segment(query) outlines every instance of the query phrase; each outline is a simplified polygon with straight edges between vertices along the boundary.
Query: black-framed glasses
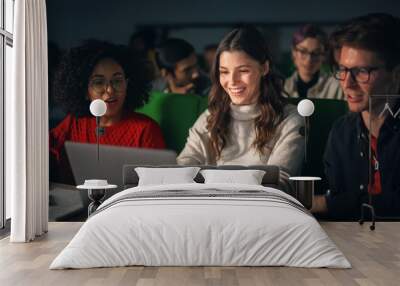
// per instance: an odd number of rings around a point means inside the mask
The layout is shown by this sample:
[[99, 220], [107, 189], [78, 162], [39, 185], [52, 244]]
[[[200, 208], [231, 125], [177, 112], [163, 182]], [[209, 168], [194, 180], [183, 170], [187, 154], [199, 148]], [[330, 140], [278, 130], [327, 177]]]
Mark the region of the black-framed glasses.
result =
[[343, 66], [339, 66], [334, 69], [333, 73], [334, 77], [338, 80], [344, 81], [346, 77], [348, 72], [350, 72], [350, 74], [353, 80], [359, 83], [367, 83], [369, 82], [371, 73], [384, 67], [380, 66], [366, 67], [358, 67], [348, 68]]
[[117, 92], [120, 92], [126, 89], [128, 79], [124, 77], [119, 77], [108, 80], [104, 78], [98, 77], [100, 78], [94, 78], [89, 81], [89, 85], [95, 92], [100, 94], [104, 93], [109, 85]]
[[313, 60], [321, 58], [324, 54], [323, 52], [319, 51], [311, 51], [311, 52], [305, 49], [295, 47], [294, 50], [299, 53], [299, 54], [302, 59], [306, 59], [308, 56]]

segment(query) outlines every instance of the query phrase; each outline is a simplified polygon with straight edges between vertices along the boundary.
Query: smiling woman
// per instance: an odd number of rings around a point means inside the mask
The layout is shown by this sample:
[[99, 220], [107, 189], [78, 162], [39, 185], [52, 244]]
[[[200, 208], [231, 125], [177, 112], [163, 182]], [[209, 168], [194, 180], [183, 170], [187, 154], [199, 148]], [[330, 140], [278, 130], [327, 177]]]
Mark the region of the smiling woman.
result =
[[90, 100], [101, 99], [106, 103], [107, 109], [106, 113], [101, 117], [100, 124], [102, 126], [110, 126], [120, 121], [123, 114], [123, 109], [126, 96], [127, 80], [124, 72], [121, 66], [114, 60], [110, 58], [104, 58], [97, 63], [93, 70], [88, 87], [88, 96]]
[[220, 81], [221, 85], [232, 101], [236, 105], [244, 105], [253, 104], [257, 102], [260, 92], [260, 88], [259, 83], [262, 77], [268, 73], [269, 67], [268, 61], [261, 65], [255, 60], [253, 59], [244, 52], [238, 51], [223, 51], [220, 56]]
[[92, 143], [96, 143], [96, 125], [95, 118], [89, 114], [89, 103], [97, 98], [106, 101], [107, 111], [100, 121], [100, 126], [104, 128], [104, 133], [99, 140], [100, 144], [114, 145], [132, 147], [165, 148], [164, 140], [159, 127], [153, 120], [143, 115], [133, 112], [135, 108], [142, 106], [148, 98], [149, 79], [146, 75], [146, 70], [143, 63], [135, 59], [134, 55], [130, 54], [126, 48], [108, 43], [91, 40], [78, 47], [72, 49], [65, 55], [55, 76], [54, 89], [56, 99], [69, 115], [56, 127], [50, 131], [50, 176], [52, 181], [73, 184], [73, 180], [64, 147], [64, 141], [70, 141]]
[[261, 33], [253, 27], [247, 27], [234, 30], [224, 37], [218, 47], [211, 75], [213, 84], [210, 94], [208, 108], [198, 119], [190, 130], [186, 145], [178, 158], [178, 163], [183, 165], [192, 164], [208, 164], [225, 165], [229, 164], [246, 165], [276, 165], [280, 167], [280, 180], [281, 188], [289, 191], [288, 176], [299, 174], [303, 156], [303, 139], [299, 132], [303, 122], [293, 106], [287, 104], [282, 94], [282, 79], [275, 74], [272, 68], [272, 63], [267, 44]]

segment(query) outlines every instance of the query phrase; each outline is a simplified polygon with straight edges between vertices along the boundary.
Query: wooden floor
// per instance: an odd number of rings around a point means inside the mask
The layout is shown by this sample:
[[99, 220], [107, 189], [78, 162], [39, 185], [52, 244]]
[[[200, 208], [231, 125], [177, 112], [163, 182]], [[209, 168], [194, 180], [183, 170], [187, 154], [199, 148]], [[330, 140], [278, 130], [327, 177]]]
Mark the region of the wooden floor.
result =
[[377, 223], [376, 231], [370, 231], [368, 225], [360, 226], [355, 222], [325, 222], [321, 223], [331, 238], [343, 252], [352, 264], [353, 268], [348, 270], [332, 269], [314, 269], [279, 267], [132, 267], [77, 270], [48, 270], [50, 263], [68, 242], [80, 227], [81, 223], [59, 223], [50, 223], [48, 234], [32, 243], [24, 244], [9, 243], [8, 237], [0, 241], [0, 286], [35, 285], [69, 286], [82, 285], [133, 285], [142, 286], [165, 285], [169, 286], [188, 285], [253, 285], [257, 286], [266, 285], [361, 285], [380, 285], [385, 286], [400, 285], [400, 223], [390, 222]]

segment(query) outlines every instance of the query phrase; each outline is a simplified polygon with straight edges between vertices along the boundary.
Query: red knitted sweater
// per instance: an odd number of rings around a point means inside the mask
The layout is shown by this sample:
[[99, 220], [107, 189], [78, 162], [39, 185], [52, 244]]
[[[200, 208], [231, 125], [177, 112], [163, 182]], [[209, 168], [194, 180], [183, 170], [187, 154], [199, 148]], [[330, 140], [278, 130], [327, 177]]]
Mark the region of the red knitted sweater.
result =
[[[72, 174], [65, 151], [64, 145], [65, 141], [70, 141], [86, 143], [96, 143], [96, 124], [95, 117], [91, 116], [77, 118], [72, 115], [68, 115], [58, 126], [51, 130], [49, 135], [50, 167], [50, 177], [52, 181], [70, 184], [74, 184]], [[161, 130], [157, 123], [147, 116], [137, 113], [132, 113], [123, 117], [122, 120], [114, 125], [104, 128], [104, 133], [99, 140], [100, 144], [114, 145], [130, 147], [155, 148], [160, 149], [165, 148], [165, 144]]]

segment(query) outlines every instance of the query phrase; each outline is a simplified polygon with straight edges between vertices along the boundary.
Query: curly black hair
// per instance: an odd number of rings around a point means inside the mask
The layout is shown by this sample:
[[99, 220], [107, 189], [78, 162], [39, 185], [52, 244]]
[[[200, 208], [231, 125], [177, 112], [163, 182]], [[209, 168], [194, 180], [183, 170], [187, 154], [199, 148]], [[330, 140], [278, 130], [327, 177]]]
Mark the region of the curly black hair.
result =
[[55, 94], [55, 100], [67, 113], [72, 114], [78, 117], [90, 114], [89, 109], [90, 101], [87, 97], [89, 78], [94, 68], [99, 61], [106, 58], [110, 58], [117, 62], [122, 68], [128, 81], [127, 89], [127, 93], [124, 105], [124, 110], [133, 110], [142, 106], [148, 101], [149, 95], [151, 76], [146, 64], [146, 60], [138, 58], [136, 55], [129, 51], [127, 47], [93, 39], [84, 41], [82, 45], [71, 49], [64, 55], [55, 76], [53, 85]]

